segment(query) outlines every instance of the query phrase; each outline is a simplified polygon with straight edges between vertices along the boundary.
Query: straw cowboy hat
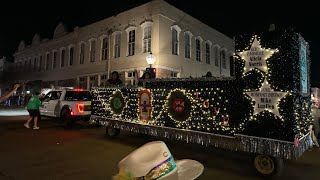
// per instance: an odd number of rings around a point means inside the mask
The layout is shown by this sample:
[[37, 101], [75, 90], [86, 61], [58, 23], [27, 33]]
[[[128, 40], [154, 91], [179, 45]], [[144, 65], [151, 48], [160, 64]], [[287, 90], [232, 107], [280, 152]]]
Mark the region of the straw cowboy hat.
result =
[[165, 143], [161, 141], [154, 141], [148, 143], [144, 145], [132, 152], [119, 162], [118, 166], [120, 171], [124, 171], [130, 174], [131, 178], [118, 178], [121, 179], [150, 180], [192, 180], [200, 176], [203, 171], [204, 167], [202, 164], [197, 161], [189, 159], [184, 159], [175, 161], [173, 157]]

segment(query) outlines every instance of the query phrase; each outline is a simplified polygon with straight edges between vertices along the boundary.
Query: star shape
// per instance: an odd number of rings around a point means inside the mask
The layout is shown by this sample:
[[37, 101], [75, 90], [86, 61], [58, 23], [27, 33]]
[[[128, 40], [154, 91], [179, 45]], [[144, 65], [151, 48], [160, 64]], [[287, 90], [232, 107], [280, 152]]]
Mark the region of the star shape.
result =
[[237, 55], [239, 55], [243, 60], [244, 58], [245, 62], [244, 73], [245, 73], [255, 68], [259, 69], [262, 71], [267, 73], [268, 71], [266, 60], [271, 57], [274, 53], [278, 51], [277, 49], [269, 49], [271, 48], [266, 49], [261, 47], [260, 43], [261, 42], [257, 40], [257, 36], [255, 36], [254, 39], [253, 43], [251, 45], [250, 49], [246, 51], [238, 52]]
[[265, 80], [262, 85], [259, 91], [255, 91], [247, 92], [246, 94], [251, 97], [253, 101], [255, 101], [254, 111], [254, 115], [255, 115], [265, 110], [266, 110], [280, 117], [278, 103], [287, 93], [288, 92], [275, 91], [272, 89], [271, 88], [269, 83]]

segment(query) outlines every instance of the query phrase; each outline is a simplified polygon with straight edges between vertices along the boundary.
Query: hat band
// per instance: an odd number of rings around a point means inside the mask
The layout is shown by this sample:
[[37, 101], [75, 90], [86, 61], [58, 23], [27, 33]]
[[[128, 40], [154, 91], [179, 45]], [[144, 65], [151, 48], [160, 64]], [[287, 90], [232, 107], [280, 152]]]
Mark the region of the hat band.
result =
[[162, 162], [158, 165], [151, 169], [147, 175], [142, 177], [136, 178], [139, 180], [156, 180], [165, 175], [169, 173], [175, 169], [176, 169], [176, 165], [174, 161], [173, 156], [170, 156], [168, 159]]

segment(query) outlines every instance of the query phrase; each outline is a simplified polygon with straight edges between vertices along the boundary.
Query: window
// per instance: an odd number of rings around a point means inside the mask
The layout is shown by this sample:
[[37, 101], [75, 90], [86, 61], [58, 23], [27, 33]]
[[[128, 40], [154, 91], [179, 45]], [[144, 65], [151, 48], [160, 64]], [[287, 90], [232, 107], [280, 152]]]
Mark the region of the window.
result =
[[64, 67], [65, 63], [65, 49], [62, 49], [61, 52], [61, 57], [60, 61], [61, 59], [60, 66], [61, 68]]
[[87, 88], [86, 79], [86, 77], [80, 77], [79, 80], [79, 87], [82, 88]]
[[34, 65], [33, 63], [34, 66], [33, 71], [36, 72], [38, 68], [37, 65], [37, 58], [34, 58]]
[[191, 58], [191, 38], [189, 33], [185, 33], [185, 58]]
[[49, 92], [49, 93], [45, 95], [44, 99], [54, 100], [58, 100], [60, 97], [62, 91], [53, 91]]
[[143, 51], [144, 53], [149, 52], [151, 52], [151, 26], [148, 26], [144, 28], [143, 33]]
[[171, 78], [177, 78], [178, 74], [177, 72], [171, 71]]
[[102, 58], [100, 59], [104, 60], [107, 60], [109, 55], [108, 49], [109, 45], [108, 42], [108, 38], [106, 37], [107, 38], [103, 38], [102, 41], [102, 50], [101, 48], [102, 52]]
[[107, 79], [107, 75], [101, 75], [101, 80], [106, 80]]
[[28, 65], [27, 67], [28, 64], [27, 59], [24, 63], [24, 71], [27, 72], [28, 70]]
[[129, 56], [133, 56], [135, 53], [135, 30], [131, 30], [129, 33], [129, 37], [128, 48], [128, 54]]
[[91, 101], [91, 96], [90, 91], [66, 91], [65, 98], [66, 101]]
[[43, 64], [42, 60], [43, 62], [42, 57], [41, 55], [39, 58], [39, 67], [38, 71], [41, 71], [42, 69]]
[[81, 43], [80, 48], [80, 58], [79, 56], [80, 60], [80, 64], [84, 64], [84, 55], [85, 51], [84, 53], [85, 49], [85, 44], [83, 43]]
[[57, 52], [53, 52], [53, 69], [56, 68], [57, 56]]
[[100, 87], [101, 86], [106, 86], [107, 84], [107, 75], [101, 75]]
[[129, 72], [128, 73], [128, 78], [133, 77], [135, 77], [135, 72], [133, 71]]
[[32, 61], [33, 60], [29, 59], [28, 71], [32, 71]]
[[46, 68], [44, 69], [49, 70], [50, 59], [50, 55], [49, 52], [46, 56]]
[[90, 85], [89, 90], [92, 86], [93, 87], [98, 85], [97, 78], [98, 80], [97, 76], [90, 76], [89, 79], [89, 87]]
[[74, 61], [74, 47], [70, 47], [69, 52], [69, 65], [72, 66]]
[[222, 68], [226, 69], [226, 54], [225, 50], [223, 50], [219, 53], [221, 53], [220, 56], [221, 54]]
[[215, 66], [219, 66], [219, 51], [217, 46], [214, 47], [215, 61]]
[[196, 39], [196, 61], [201, 61], [201, 41], [198, 39]]
[[211, 55], [211, 51], [210, 50], [211, 46], [210, 43], [207, 42], [206, 45], [206, 64], [210, 64]]
[[176, 29], [172, 29], [172, 54], [177, 55], [178, 55], [178, 44], [179, 46], [178, 37], [178, 31]]
[[121, 35], [122, 34], [118, 33], [115, 35], [115, 39], [114, 52], [114, 58], [116, 58], [120, 57], [120, 47], [121, 43], [120, 45], [121, 41]]
[[96, 41], [94, 40], [93, 39], [90, 43], [90, 62], [95, 62], [95, 47]]

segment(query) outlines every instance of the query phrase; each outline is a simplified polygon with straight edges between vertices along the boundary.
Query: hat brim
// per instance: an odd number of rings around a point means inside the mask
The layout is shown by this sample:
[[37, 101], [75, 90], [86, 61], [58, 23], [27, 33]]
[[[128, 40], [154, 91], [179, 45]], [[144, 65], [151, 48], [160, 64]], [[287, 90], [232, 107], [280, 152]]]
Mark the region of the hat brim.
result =
[[204, 170], [204, 166], [199, 162], [194, 160], [188, 159], [184, 159], [182, 160], [178, 160], [175, 162], [177, 166], [178, 176], [179, 180], [193, 180], [195, 179], [202, 174], [203, 170]]

